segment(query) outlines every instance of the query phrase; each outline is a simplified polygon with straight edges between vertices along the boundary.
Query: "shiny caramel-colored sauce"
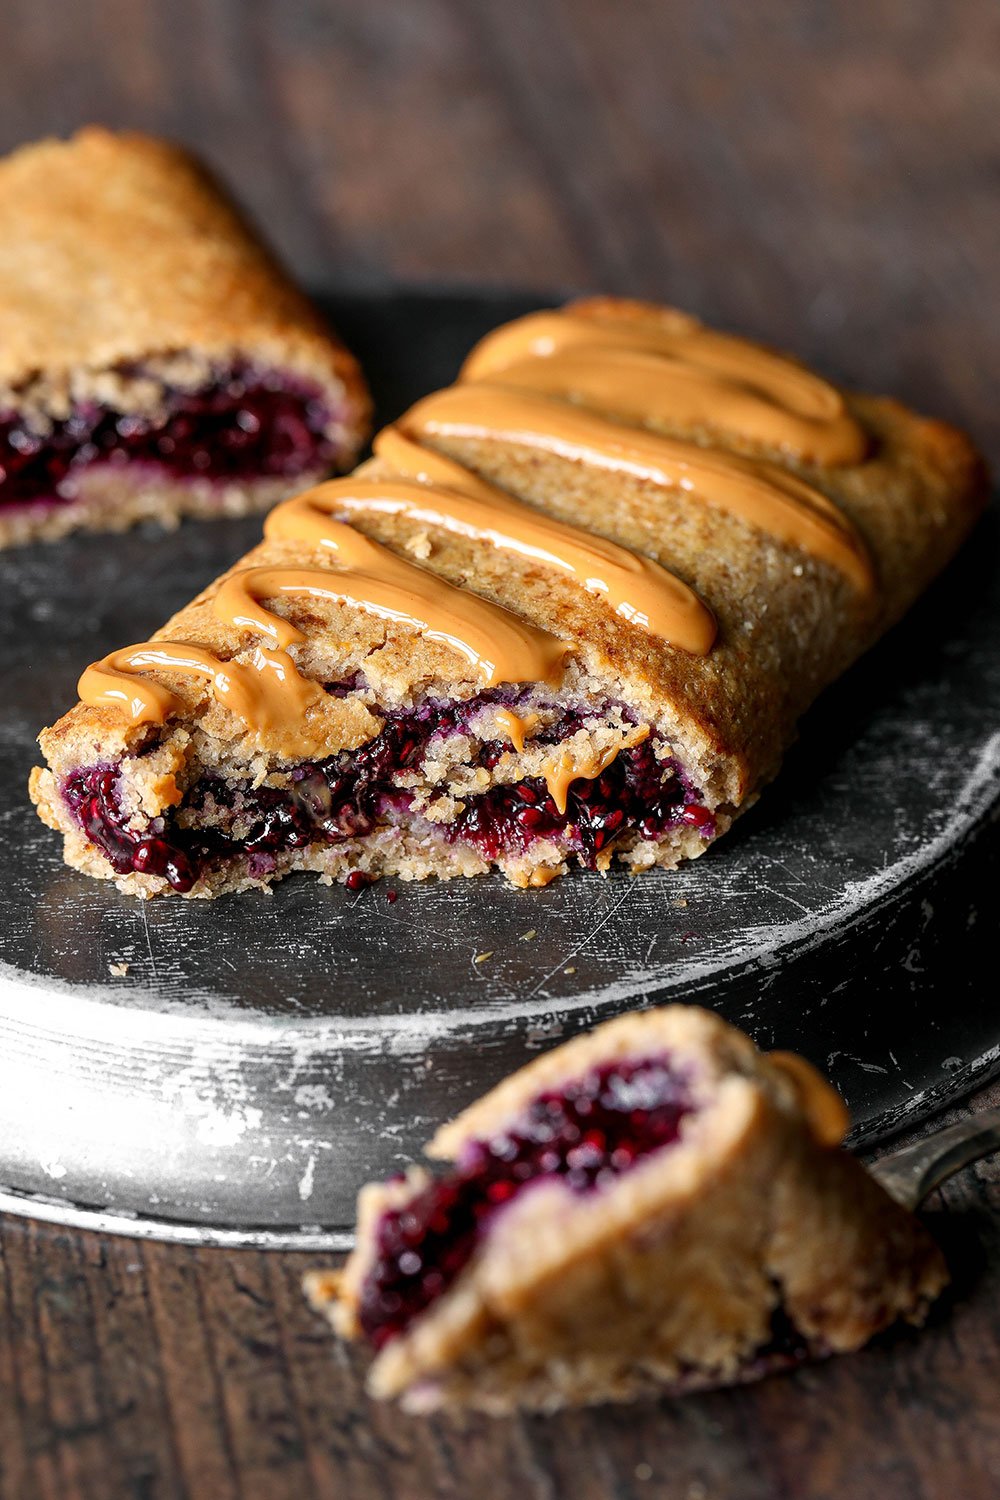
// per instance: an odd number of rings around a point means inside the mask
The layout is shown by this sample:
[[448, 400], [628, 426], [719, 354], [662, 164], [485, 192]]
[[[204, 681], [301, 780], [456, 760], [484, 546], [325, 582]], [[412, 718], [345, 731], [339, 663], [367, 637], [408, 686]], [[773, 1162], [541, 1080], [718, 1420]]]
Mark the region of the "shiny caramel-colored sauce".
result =
[[562, 749], [555, 759], [545, 762], [541, 770], [549, 793], [559, 813], [565, 814], [568, 804], [568, 791], [575, 780], [597, 780], [622, 751], [641, 743], [649, 737], [649, 726], [641, 726], [632, 732], [619, 743], [609, 747], [596, 754], [589, 754], [584, 762], [578, 764], [566, 749]]
[[[263, 606], [266, 599], [309, 597], [349, 604], [441, 642], [463, 656], [484, 683], [558, 681], [572, 645], [465, 588], [458, 588], [356, 530], [350, 518], [366, 514], [396, 515], [515, 553], [568, 576], [630, 623], [693, 655], [710, 651], [717, 630], [711, 611], [688, 585], [654, 560], [523, 503], [427, 444], [452, 437], [509, 442], [609, 471], [630, 474], [739, 517], [752, 527], [839, 569], [863, 595], [875, 582], [865, 547], [846, 517], [813, 486], [775, 465], [669, 436], [658, 428], [695, 425], [826, 464], [859, 462], [865, 439], [834, 389], [794, 364], [665, 309], [638, 318], [582, 317], [571, 309], [524, 318], [488, 336], [471, 354], [459, 384], [422, 400], [374, 443], [386, 477], [364, 473], [316, 487], [273, 510], [264, 527], [267, 538], [304, 543], [329, 560], [330, 566], [256, 568], [229, 575], [211, 601], [215, 614], [233, 627], [267, 637], [247, 662], [225, 661], [197, 646], [155, 641], [114, 653], [82, 674], [79, 691], [84, 702], [118, 707], [134, 722], [162, 722], [176, 707], [175, 695], [140, 673], [158, 670], [200, 676], [221, 704], [261, 733], [308, 710], [323, 690], [300, 674], [287, 650], [305, 639], [297, 626]], [[560, 766], [552, 777], [563, 797]], [[511, 722], [512, 743], [524, 739]]]
[[627, 426], [570, 402], [509, 389], [499, 385], [457, 385], [422, 399], [404, 417], [406, 432], [426, 438], [502, 441], [646, 480], [738, 516], [754, 528], [838, 568], [865, 594], [873, 588], [872, 567], [863, 543], [842, 512], [813, 486], [775, 465], [686, 442], [644, 428]]
[[[272, 539], [295, 539], [328, 549], [343, 566], [368, 570], [408, 567], [411, 575], [435, 576], [406, 564], [344, 523], [350, 515], [373, 514], [401, 515], [417, 523], [449, 531], [517, 554], [569, 574], [587, 591], [604, 599], [616, 613], [688, 652], [704, 655], [714, 642], [716, 627], [711, 613], [690, 587], [660, 565], [611, 541], [554, 519], [478, 478], [460, 464], [413, 441], [396, 428], [388, 428], [375, 440], [375, 455], [403, 478], [368, 478], [362, 475], [329, 482], [277, 508], [266, 523], [265, 534]], [[444, 601], [448, 586], [435, 579]], [[463, 590], [463, 597], [473, 602], [476, 597]]]
[[701, 428], [745, 439], [808, 461], [832, 466], [861, 462], [866, 451], [865, 433], [848, 412], [837, 389], [792, 361], [772, 354], [743, 339], [714, 332], [688, 316], [665, 309], [641, 318], [575, 315], [572, 306], [564, 310], [534, 313], [501, 327], [483, 338], [463, 365], [461, 382], [487, 382], [578, 401], [631, 423]]
[[[263, 607], [260, 600], [297, 596], [343, 603], [412, 628], [426, 639], [438, 641], [464, 655], [487, 687], [502, 682], [559, 682], [568, 645], [514, 614], [471, 593], [448, 584], [423, 569], [414, 567], [345, 525], [340, 529], [351, 537], [352, 556], [370, 549], [370, 570], [351, 564], [344, 571], [311, 567], [260, 567], [229, 575], [212, 602], [215, 613], [227, 623], [271, 636], [280, 645], [290, 645], [306, 639], [296, 626]], [[294, 526], [280, 534], [296, 536]]]
[[153, 670], [199, 679], [210, 686], [215, 698], [255, 731], [266, 733], [280, 731], [288, 720], [305, 714], [308, 709], [324, 700], [323, 688], [302, 676], [286, 652], [257, 645], [248, 662], [222, 661], [209, 651], [191, 644], [167, 641], [151, 641], [117, 650], [85, 669], [77, 688], [82, 701], [91, 705], [120, 708], [134, 723], [162, 723], [180, 704], [175, 694], [155, 681], [134, 674]]
[[538, 715], [532, 713], [522, 717], [511, 710], [503, 708], [496, 711], [495, 717], [499, 725], [507, 735], [517, 754], [523, 752], [527, 739], [539, 721]]

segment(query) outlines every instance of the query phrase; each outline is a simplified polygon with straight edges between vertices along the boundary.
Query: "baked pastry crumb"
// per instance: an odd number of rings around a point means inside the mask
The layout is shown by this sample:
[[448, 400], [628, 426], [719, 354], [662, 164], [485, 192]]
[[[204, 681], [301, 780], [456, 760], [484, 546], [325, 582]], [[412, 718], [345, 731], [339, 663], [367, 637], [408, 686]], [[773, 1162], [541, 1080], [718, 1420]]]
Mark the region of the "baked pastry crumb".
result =
[[676, 1006], [625, 1015], [548, 1053], [503, 1082], [436, 1135], [427, 1152], [440, 1165], [361, 1190], [356, 1248], [342, 1271], [313, 1272], [305, 1281], [309, 1297], [342, 1337], [364, 1340], [374, 1352], [368, 1390], [417, 1411], [466, 1406], [500, 1416], [519, 1408], [542, 1410], [743, 1382], [809, 1359], [856, 1349], [897, 1320], [918, 1324], [949, 1278], [941, 1253], [915, 1217], [895, 1203], [840, 1145], [848, 1117], [839, 1096], [805, 1060], [785, 1054], [761, 1055], [744, 1035], [706, 1011]]
[[0, 247], [0, 546], [60, 537], [75, 529], [119, 530], [149, 516], [171, 524], [183, 515], [233, 515], [268, 507], [295, 488], [351, 465], [367, 433], [370, 405], [358, 365], [286, 276], [213, 179], [185, 152], [167, 142], [90, 127], [66, 141], [49, 140], [22, 148], [0, 162], [0, 213], [5, 227]]

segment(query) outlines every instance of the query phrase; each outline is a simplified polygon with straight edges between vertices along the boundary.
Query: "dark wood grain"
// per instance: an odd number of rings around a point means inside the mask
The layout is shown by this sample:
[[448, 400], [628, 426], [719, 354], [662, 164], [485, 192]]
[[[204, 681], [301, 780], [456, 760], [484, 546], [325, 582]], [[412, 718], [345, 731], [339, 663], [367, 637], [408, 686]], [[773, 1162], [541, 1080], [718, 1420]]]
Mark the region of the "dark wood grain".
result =
[[[960, 421], [1000, 458], [1000, 256], [1000, 8], [990, 0], [798, 0], [625, 0], [363, 0], [4, 0], [0, 49], [0, 149], [92, 119], [172, 134], [199, 148], [230, 179], [301, 277], [316, 286], [412, 283], [587, 287], [672, 298], [705, 316], [788, 345], [827, 368]], [[562, 1500], [774, 1500], [995, 1500], [1000, 1485], [1000, 1173], [986, 1164], [956, 1178], [934, 1216], [957, 1268], [957, 1292], [923, 1335], [902, 1334], [865, 1353], [745, 1390], [672, 1403], [508, 1423], [403, 1419], [364, 1400], [358, 1362], [333, 1345], [300, 1296], [301, 1257], [192, 1251], [103, 1239], [8, 1220], [0, 1236], [0, 1500], [276, 1500], [331, 1496], [351, 1500]]]
[[[217, 1500], [303, 1500], [311, 1496], [390, 1500], [527, 1500], [641, 1500], [658, 1496], [697, 1500], [887, 1500], [995, 1499], [1000, 1490], [1000, 1318], [1000, 1167], [986, 1163], [959, 1175], [932, 1206], [930, 1220], [948, 1250], [956, 1285], [925, 1331], [892, 1333], [867, 1351], [744, 1389], [660, 1403], [498, 1423], [476, 1418], [414, 1419], [368, 1402], [361, 1390], [363, 1360], [335, 1344], [301, 1297], [300, 1277], [316, 1257], [193, 1250], [68, 1233], [10, 1219], [2, 1225], [0, 1275], [0, 1497], [4, 1500], [116, 1500], [120, 1497], [205, 1496]], [[972, 1103], [977, 1107], [1000, 1100], [996, 1088]]]

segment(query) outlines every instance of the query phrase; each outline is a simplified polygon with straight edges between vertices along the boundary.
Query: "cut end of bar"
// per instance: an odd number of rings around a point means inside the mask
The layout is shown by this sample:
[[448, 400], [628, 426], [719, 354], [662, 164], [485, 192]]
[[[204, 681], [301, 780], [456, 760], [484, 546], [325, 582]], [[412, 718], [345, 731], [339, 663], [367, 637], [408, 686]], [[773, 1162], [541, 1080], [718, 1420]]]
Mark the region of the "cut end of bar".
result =
[[622, 701], [568, 702], [543, 686], [486, 690], [464, 700], [429, 699], [412, 708], [384, 710], [357, 677], [325, 688], [332, 697], [356, 700], [381, 728], [359, 747], [261, 772], [258, 765], [207, 757], [218, 745], [175, 729], [155, 730], [123, 759], [60, 766], [58, 776], [39, 772], [33, 795], [67, 835], [67, 855], [91, 873], [102, 873], [137, 893], [175, 892], [198, 896], [268, 884], [292, 870], [304, 868], [355, 886], [381, 876], [470, 875], [498, 867], [518, 886], [545, 884], [573, 863], [605, 871], [616, 855], [635, 868], [688, 856], [711, 841], [728, 815], [710, 807], [663, 734]]
[[368, 1389], [378, 1397], [396, 1397], [411, 1412], [467, 1407], [498, 1415], [742, 1383], [810, 1359], [858, 1348], [897, 1320], [918, 1324], [948, 1279], [943, 1257], [917, 1219], [889, 1198], [860, 1165], [819, 1130], [784, 1056], [773, 1061], [713, 1013], [673, 1005], [622, 1016], [545, 1054], [505, 1080], [437, 1134], [428, 1151], [440, 1164], [361, 1189], [356, 1248], [341, 1272], [308, 1277], [306, 1292], [342, 1336], [363, 1339], [373, 1352]]
[[104, 373], [103, 382], [123, 393], [121, 405], [97, 397], [76, 401], [56, 419], [31, 400], [0, 410], [0, 543], [60, 530], [60, 514], [71, 513], [78, 526], [99, 515], [102, 526], [116, 521], [115, 492], [122, 520], [135, 520], [128, 507], [151, 495], [164, 513], [211, 512], [214, 498], [219, 512], [233, 512], [233, 492], [270, 504], [303, 483], [349, 465], [358, 445], [357, 425], [336, 393], [294, 373], [241, 362], [210, 370], [193, 386], [172, 385], [152, 368], [137, 367]]

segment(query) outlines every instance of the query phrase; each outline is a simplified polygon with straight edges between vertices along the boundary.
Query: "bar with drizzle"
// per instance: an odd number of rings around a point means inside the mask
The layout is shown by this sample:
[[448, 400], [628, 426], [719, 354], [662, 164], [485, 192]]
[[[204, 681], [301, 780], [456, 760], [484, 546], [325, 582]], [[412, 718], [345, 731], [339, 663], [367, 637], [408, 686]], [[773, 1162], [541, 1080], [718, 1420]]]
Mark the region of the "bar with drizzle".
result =
[[196, 676], [253, 731], [266, 735], [276, 719], [303, 714], [315, 697], [286, 649], [302, 641], [299, 629], [262, 606], [265, 599], [308, 596], [341, 602], [392, 621], [456, 650], [484, 685], [555, 682], [574, 643], [564, 642], [468, 589], [456, 587], [351, 527], [350, 518], [367, 514], [397, 515], [527, 557], [570, 578], [632, 624], [695, 656], [709, 652], [717, 630], [711, 611], [685, 582], [658, 563], [604, 537], [549, 516], [489, 483], [427, 443], [457, 437], [510, 443], [641, 479], [739, 517], [763, 533], [838, 569], [862, 595], [875, 584], [865, 545], [840, 509], [806, 481], [763, 458], [732, 454], [666, 434], [656, 425], [707, 426], [807, 461], [858, 463], [866, 438], [833, 388], [796, 365], [675, 313], [637, 319], [576, 316], [571, 309], [526, 317], [486, 337], [468, 359], [459, 384], [424, 399], [375, 440], [375, 455], [387, 473], [363, 473], [319, 486], [278, 506], [266, 522], [266, 536], [310, 545], [328, 566], [252, 568], [227, 577], [212, 604], [220, 620], [265, 639], [244, 666], [184, 643], [153, 640], [113, 653], [85, 671], [78, 687], [84, 703], [116, 707], [134, 722], [164, 722], [177, 705], [175, 696], [145, 675], [152, 670]]
[[[473, 873], [497, 863], [518, 884], [545, 885], [572, 857], [588, 868], [606, 868], [615, 850], [642, 866], [654, 844], [696, 853], [729, 819], [725, 796], [688, 772], [659, 711], [636, 707], [622, 670], [593, 669], [583, 623], [605, 613], [616, 625], [614, 644], [635, 640], [638, 658], [668, 663], [681, 679], [700, 658], [708, 679], [720, 626], [706, 598], [669, 567], [672, 523], [644, 525], [653, 556], [602, 532], [602, 504], [588, 507], [589, 525], [555, 515], [483, 476], [462, 445], [501, 445], [529, 469], [552, 457], [586, 475], [617, 476], [671, 501], [669, 514], [713, 511], [738, 523], [712, 560], [738, 566], [739, 527], [774, 544], [765, 566], [803, 580], [795, 592], [805, 600], [826, 574], [865, 619], [879, 601], [866, 546], [847, 516], [806, 478], [809, 465], [854, 466], [866, 460], [868, 439], [836, 390], [793, 363], [674, 313], [618, 303], [530, 315], [490, 334], [471, 354], [456, 385], [421, 400], [374, 441], [374, 460], [348, 477], [316, 486], [276, 507], [265, 523], [268, 554], [234, 569], [197, 601], [213, 623], [206, 639], [152, 639], [111, 653], [82, 673], [81, 700], [145, 731], [179, 718], [177, 737], [138, 733], [128, 758], [72, 766], [56, 785], [61, 812], [120, 876], [156, 877], [181, 892], [211, 893], [212, 881], [258, 884], [300, 861], [355, 886], [367, 880], [369, 839], [401, 874], [439, 872]], [[418, 685], [386, 703], [368, 664], [391, 640], [390, 671], [405, 658], [407, 636], [437, 646], [455, 667], [418, 671]], [[304, 618], [332, 610], [380, 622], [360, 654], [347, 642], [329, 657]], [[551, 580], [560, 600], [577, 592], [587, 611], [555, 610], [542, 624], [520, 613], [502, 559], [526, 570], [538, 598]], [[459, 543], [451, 561], [424, 566], [408, 549], [430, 556], [434, 539]], [[496, 554], [491, 569], [462, 565], [470, 550]], [[461, 684], [437, 698], [425, 685], [434, 677]], [[744, 622], [726, 615], [727, 645]], [[182, 732], [193, 705], [200, 736]], [[369, 533], [388, 525], [391, 546]], [[754, 649], [740, 633], [736, 653]]]

